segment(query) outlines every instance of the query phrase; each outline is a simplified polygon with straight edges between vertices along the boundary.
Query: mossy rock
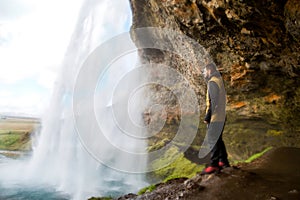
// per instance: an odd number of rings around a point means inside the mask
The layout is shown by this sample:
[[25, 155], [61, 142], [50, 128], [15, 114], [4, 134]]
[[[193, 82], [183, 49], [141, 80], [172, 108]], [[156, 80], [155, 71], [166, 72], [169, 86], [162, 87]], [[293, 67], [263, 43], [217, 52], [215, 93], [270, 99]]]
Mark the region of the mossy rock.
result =
[[157, 186], [153, 184], [151, 185], [141, 189], [140, 191], [139, 189], [138, 195], [141, 195], [147, 192], [152, 192], [156, 187]]
[[[152, 163], [154, 169], [159, 169], [147, 174], [151, 177], [157, 180], [161, 180], [166, 181], [175, 178], [179, 178], [184, 177], [189, 178], [193, 176], [198, 172], [202, 170], [204, 166], [192, 162], [184, 156], [184, 152], [179, 152], [178, 148], [174, 146], [167, 150], [163, 156], [160, 159], [156, 160]], [[171, 160], [171, 158], [173, 159], [175, 160]]]

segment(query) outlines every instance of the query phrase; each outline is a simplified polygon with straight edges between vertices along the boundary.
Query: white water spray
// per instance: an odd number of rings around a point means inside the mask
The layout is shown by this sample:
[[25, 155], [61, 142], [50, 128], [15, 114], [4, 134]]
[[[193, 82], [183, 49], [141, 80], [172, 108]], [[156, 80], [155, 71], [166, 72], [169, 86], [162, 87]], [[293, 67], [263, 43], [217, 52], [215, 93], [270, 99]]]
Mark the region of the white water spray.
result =
[[[51, 105], [42, 120], [42, 130], [30, 160], [22, 162], [17, 161], [14, 165], [13, 169], [22, 173], [10, 172], [8, 168], [12, 169], [11, 163], [6, 165], [6, 172], [13, 174], [5, 177], [5, 180], [20, 185], [24, 184], [31, 185], [49, 185], [54, 187], [58, 190], [68, 194], [74, 199], [84, 199], [93, 196], [119, 195], [125, 192], [135, 192], [145, 184], [141, 175], [137, 175], [122, 173], [105, 166], [96, 161], [86, 150], [82, 145], [76, 132], [76, 126], [73, 115], [72, 98], [75, 82], [80, 69], [84, 61], [93, 50], [104, 41], [115, 35], [128, 30], [131, 18], [128, 0], [112, 0], [86, 0], [83, 5], [78, 21], [77, 26], [66, 54], [62, 69], [61, 75], [58, 80], [53, 96], [51, 100]], [[118, 157], [113, 151], [104, 148], [107, 156], [116, 160], [121, 164], [132, 163], [137, 166], [136, 161], [126, 158]], [[111, 139], [118, 135], [117, 127], [106, 117], [105, 126], [109, 133]], [[122, 75], [121, 71], [125, 72], [133, 68], [136, 63], [132, 62], [123, 63], [123, 67], [112, 72], [119, 72], [119, 79]], [[134, 141], [124, 141], [124, 139], [117, 139], [113, 142], [120, 144], [128, 143], [129, 149], [135, 146], [140, 149], [146, 148], [144, 146], [134, 144]], [[110, 104], [111, 99], [105, 96], [102, 99], [105, 104]], [[99, 117], [106, 115], [107, 110], [99, 109]], [[142, 167], [146, 164], [146, 160], [139, 160], [138, 164]], [[100, 146], [106, 146], [100, 140], [95, 143]], [[108, 74], [107, 78], [116, 77]], [[94, 144], [93, 138], [90, 138], [92, 144]], [[87, 124], [90, 119], [85, 119]], [[104, 90], [109, 91], [110, 87]]]
[[[24, 187], [24, 185], [34, 188], [51, 186], [56, 189], [70, 195], [74, 199], [85, 199], [92, 196], [116, 196], [128, 192], [135, 192], [145, 185], [141, 173], [160, 169], [171, 163], [190, 146], [197, 132], [200, 117], [197, 97], [193, 89], [184, 75], [169, 66], [148, 63], [143, 60], [141, 65], [135, 68], [137, 57], [134, 52], [138, 50], [131, 41], [129, 33], [119, 34], [129, 30], [129, 6], [126, 0], [86, 0], [82, 8], [74, 34], [66, 54], [61, 73], [51, 102], [51, 106], [43, 119], [42, 131], [30, 161], [10, 163], [0, 169], [0, 193], [2, 182], [14, 186]], [[142, 49], [157, 49], [167, 52], [171, 52], [183, 58], [192, 65], [197, 65], [199, 59], [204, 67], [209, 57], [206, 51], [194, 40], [179, 32], [172, 30], [149, 27], [132, 30], [133, 37], [141, 42], [137, 48]], [[147, 152], [146, 146], [148, 138], [159, 132], [166, 122], [166, 105], [149, 101], [146, 96], [156, 96], [150, 93], [152, 86], [161, 86], [170, 90], [165, 98], [172, 98], [170, 94], [175, 95], [180, 105], [181, 120], [175, 137], [162, 148]], [[178, 149], [177, 155], [173, 155], [169, 158], [164, 158], [164, 162], [155, 165], [156, 161], [163, 157], [168, 150], [174, 148]], [[146, 108], [149, 112], [148, 126], [144, 126], [142, 113]], [[193, 56], [186, 50], [192, 48], [198, 53], [193, 62]], [[187, 132], [186, 127], [194, 127]], [[123, 172], [138, 173], [131, 174]]]

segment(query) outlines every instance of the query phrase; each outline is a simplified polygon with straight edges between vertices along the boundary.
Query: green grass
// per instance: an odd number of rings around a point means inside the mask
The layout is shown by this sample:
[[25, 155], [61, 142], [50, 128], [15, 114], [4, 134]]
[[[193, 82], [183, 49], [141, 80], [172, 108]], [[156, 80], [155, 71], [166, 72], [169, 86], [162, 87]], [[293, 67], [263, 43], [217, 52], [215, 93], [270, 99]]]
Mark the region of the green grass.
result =
[[38, 120], [27, 120], [21, 118], [19, 119], [10, 119], [0, 120], [0, 150], [8, 150], [12, 151], [16, 150], [21, 151], [25, 150], [30, 150], [31, 148], [31, 139], [30, 135], [35, 129], [37, 127], [41, 124]]
[[269, 147], [265, 149], [261, 152], [255, 154], [250, 157], [246, 160], [245, 159], [245, 163], [249, 163], [260, 157], [273, 148], [271, 147]]
[[2, 134], [0, 137], [0, 148], [3, 147], [1, 148], [6, 148], [13, 145], [20, 140], [21, 136], [22, 135], [16, 134], [5, 134], [7, 135]]
[[0, 149], [3, 150], [29, 150], [31, 145], [30, 140], [30, 135], [28, 132], [18, 131], [4, 131], [2, 130], [0, 134]]
[[151, 185], [141, 189], [140, 191], [139, 189], [138, 195], [141, 195], [147, 192], [152, 192], [156, 187], [157, 186], [153, 184]]

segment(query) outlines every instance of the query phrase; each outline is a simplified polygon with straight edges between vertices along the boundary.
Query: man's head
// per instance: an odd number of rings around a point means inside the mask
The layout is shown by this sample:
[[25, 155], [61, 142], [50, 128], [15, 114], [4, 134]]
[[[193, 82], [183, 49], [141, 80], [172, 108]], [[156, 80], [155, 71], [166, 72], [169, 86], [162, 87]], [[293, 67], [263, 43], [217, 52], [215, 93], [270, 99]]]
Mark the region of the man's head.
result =
[[211, 63], [207, 64], [204, 70], [204, 76], [207, 80], [211, 75], [211, 74], [215, 72], [217, 69], [216, 70], [216, 65], [214, 63]]

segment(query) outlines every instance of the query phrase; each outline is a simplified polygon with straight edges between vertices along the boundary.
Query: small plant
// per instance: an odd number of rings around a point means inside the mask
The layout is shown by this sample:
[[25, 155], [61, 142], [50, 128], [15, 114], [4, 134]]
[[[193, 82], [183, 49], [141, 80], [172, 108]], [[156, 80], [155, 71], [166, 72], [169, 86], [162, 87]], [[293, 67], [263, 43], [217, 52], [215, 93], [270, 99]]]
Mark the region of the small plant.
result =
[[154, 184], [151, 185], [141, 189], [138, 193], [138, 195], [141, 195], [147, 192], [152, 192], [156, 187], [156, 185], [152, 185]]

